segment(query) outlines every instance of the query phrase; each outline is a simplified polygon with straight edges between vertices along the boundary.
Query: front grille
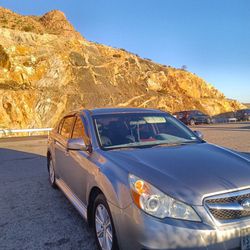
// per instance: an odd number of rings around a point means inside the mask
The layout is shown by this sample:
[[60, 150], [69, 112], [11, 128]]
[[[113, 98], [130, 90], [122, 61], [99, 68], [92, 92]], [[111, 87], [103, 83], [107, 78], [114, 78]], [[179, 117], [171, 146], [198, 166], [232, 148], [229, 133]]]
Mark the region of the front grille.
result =
[[246, 189], [248, 190], [245, 190], [218, 195], [206, 198], [205, 197], [204, 203], [207, 208], [213, 217], [215, 219], [221, 223], [224, 223], [233, 222], [237, 220], [241, 220], [250, 217], [250, 208], [245, 208], [247, 207], [242, 206], [242, 202], [246, 199], [250, 199], [250, 189]]
[[206, 199], [206, 203], [209, 204], [220, 203], [224, 204], [227, 203], [240, 202], [245, 199], [248, 198], [250, 198], [250, 191], [249, 189], [249, 193], [243, 194], [241, 194], [233, 196], [232, 192], [230, 197], [230, 194], [227, 194], [227, 196], [219, 198], [212, 198]]
[[224, 209], [220, 210], [216, 209], [210, 209], [211, 214], [213, 215], [215, 219], [220, 220], [234, 220], [239, 219], [250, 216], [250, 211], [242, 211], [226, 210]]

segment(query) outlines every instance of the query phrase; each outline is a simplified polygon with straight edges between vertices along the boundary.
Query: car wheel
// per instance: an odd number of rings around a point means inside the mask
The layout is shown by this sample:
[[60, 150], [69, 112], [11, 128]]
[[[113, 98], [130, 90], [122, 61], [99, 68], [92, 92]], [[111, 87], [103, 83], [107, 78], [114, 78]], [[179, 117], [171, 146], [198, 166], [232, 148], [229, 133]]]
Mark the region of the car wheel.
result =
[[113, 223], [112, 218], [108, 204], [104, 195], [103, 194], [99, 194], [96, 198], [94, 203], [93, 216], [94, 232], [97, 244], [98, 244], [98, 248], [101, 250], [118, 250], [118, 247], [116, 238], [115, 229]]
[[210, 118], [207, 118], [207, 124], [211, 124], [212, 122]]
[[48, 160], [48, 164], [49, 176], [49, 181], [51, 185], [53, 188], [57, 188], [55, 180], [55, 172], [53, 162], [51, 156]]
[[195, 120], [193, 119], [191, 119], [189, 123], [192, 127], [193, 126], [195, 125]]

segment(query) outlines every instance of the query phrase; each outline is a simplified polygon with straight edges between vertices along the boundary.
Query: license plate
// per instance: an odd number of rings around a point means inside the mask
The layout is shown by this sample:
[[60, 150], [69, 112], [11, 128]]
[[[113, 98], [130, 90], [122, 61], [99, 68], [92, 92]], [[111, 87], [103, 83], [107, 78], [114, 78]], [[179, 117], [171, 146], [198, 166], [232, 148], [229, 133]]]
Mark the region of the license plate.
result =
[[241, 250], [250, 250], [250, 228], [244, 228], [246, 229], [242, 229], [241, 232]]

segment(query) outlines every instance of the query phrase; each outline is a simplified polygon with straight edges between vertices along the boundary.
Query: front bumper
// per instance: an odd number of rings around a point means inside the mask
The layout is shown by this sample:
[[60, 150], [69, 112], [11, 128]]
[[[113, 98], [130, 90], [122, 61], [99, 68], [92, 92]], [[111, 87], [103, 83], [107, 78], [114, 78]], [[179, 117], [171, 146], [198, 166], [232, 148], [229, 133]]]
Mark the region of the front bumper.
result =
[[229, 226], [217, 227], [199, 222], [193, 222], [170, 219], [161, 220], [148, 215], [139, 209], [133, 204], [125, 209], [118, 209], [110, 204], [117, 235], [119, 245], [121, 250], [134, 250], [138, 249], [151, 250], [171, 249], [216, 250], [240, 250], [241, 238], [240, 232], [242, 228], [250, 226], [250, 223], [242, 223]]

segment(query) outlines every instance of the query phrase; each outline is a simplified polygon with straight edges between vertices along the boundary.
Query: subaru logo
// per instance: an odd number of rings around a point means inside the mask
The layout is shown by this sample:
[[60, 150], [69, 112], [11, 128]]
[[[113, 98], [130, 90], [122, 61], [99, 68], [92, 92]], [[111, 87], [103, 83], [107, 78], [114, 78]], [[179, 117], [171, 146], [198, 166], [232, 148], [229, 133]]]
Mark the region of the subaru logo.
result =
[[250, 210], [250, 198], [245, 198], [247, 199], [242, 200], [240, 204], [241, 204], [242, 207], [246, 210]]

